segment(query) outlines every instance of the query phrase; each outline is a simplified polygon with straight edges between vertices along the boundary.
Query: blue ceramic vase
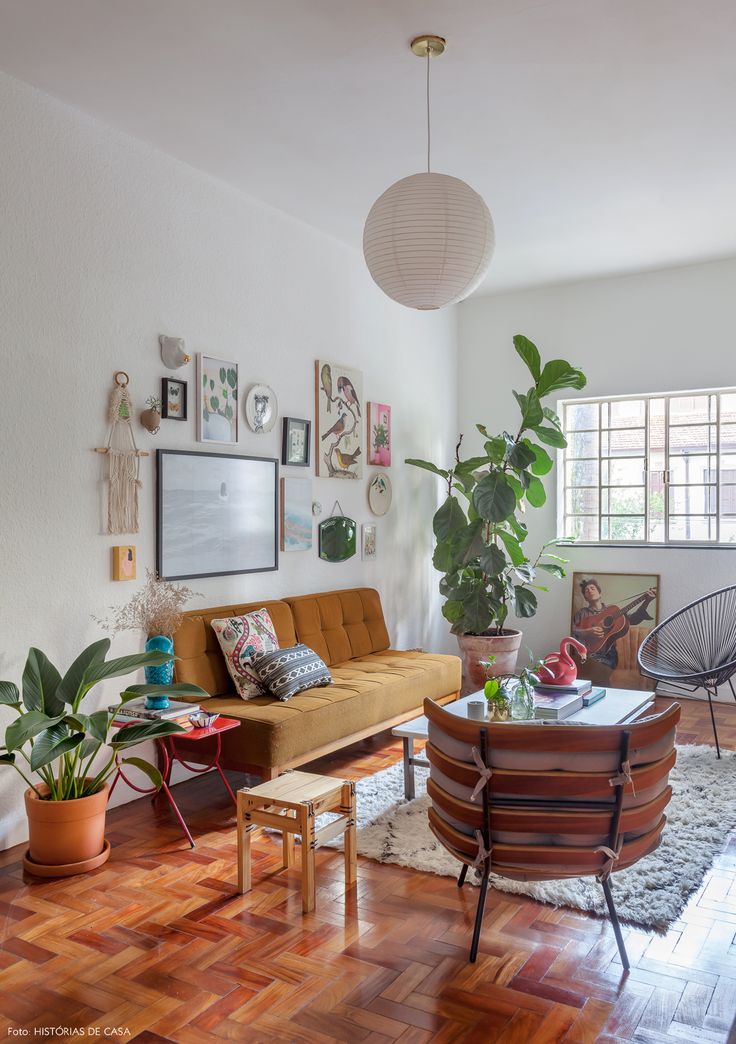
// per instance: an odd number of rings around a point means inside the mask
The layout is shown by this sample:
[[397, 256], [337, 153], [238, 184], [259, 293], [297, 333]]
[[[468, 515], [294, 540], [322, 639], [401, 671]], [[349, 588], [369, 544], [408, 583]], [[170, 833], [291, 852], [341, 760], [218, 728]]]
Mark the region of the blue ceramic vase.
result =
[[[151, 666], [143, 668], [147, 684], [169, 684], [173, 682], [174, 665], [173, 660], [160, 666]], [[155, 651], [173, 653], [174, 649], [172, 638], [158, 634], [148, 639], [145, 646], [146, 652]]]

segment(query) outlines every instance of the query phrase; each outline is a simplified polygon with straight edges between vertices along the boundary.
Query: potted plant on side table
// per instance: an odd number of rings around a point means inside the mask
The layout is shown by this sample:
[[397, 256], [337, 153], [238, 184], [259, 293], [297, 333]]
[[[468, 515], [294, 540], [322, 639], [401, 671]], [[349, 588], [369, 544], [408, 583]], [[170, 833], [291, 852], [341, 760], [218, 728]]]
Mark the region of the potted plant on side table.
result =
[[[29, 848], [23, 861], [26, 869], [39, 876], [67, 876], [88, 871], [106, 862], [111, 849], [104, 836], [109, 777], [117, 770], [116, 756], [141, 742], [184, 731], [179, 724], [152, 720], [134, 724], [111, 736], [118, 706], [155, 690], [182, 697], [207, 695], [201, 688], [191, 685], [131, 686], [120, 694], [120, 703], [111, 709], [85, 713], [81, 708], [90, 691], [102, 681], [129, 674], [140, 668], [160, 666], [174, 659], [170, 653], [147, 652], [106, 660], [111, 641], [105, 638], [84, 649], [63, 676], [41, 651], [31, 647], [23, 672], [21, 690], [12, 682], [0, 681], [0, 703], [14, 710], [17, 716], [6, 728], [0, 755], [0, 764], [12, 765], [28, 785], [24, 796], [29, 825]], [[137, 756], [121, 759], [143, 771], [157, 787], [163, 782], [158, 769]], [[96, 757], [107, 746], [101, 765]]]
[[527, 527], [523, 519], [527, 506], [538, 508], [545, 504], [546, 494], [542, 478], [553, 469], [553, 459], [544, 447], [563, 448], [567, 445], [557, 413], [542, 404], [547, 396], [564, 388], [582, 389], [587, 384], [583, 372], [564, 360], [552, 360], [543, 365], [537, 347], [521, 334], [513, 338], [516, 351], [528, 368], [534, 383], [526, 393], [513, 392], [521, 414], [516, 435], [505, 431], [493, 436], [483, 424], [475, 425], [484, 439], [483, 454], [461, 459], [462, 434], [458, 442], [455, 462], [446, 469], [425, 460], [409, 459], [405, 462], [440, 476], [447, 484], [447, 497], [432, 519], [436, 543], [432, 563], [443, 575], [438, 587], [445, 600], [442, 611], [458, 639], [464, 667], [464, 691], [482, 689], [487, 675], [480, 662], [494, 657], [493, 674], [513, 674], [522, 636], [521, 631], [504, 626], [511, 609], [520, 618], [532, 617], [537, 611], [536, 590], [547, 590], [537, 582], [538, 571], [564, 578], [566, 561], [551, 550], [559, 541], [548, 541], [532, 559], [526, 552]]

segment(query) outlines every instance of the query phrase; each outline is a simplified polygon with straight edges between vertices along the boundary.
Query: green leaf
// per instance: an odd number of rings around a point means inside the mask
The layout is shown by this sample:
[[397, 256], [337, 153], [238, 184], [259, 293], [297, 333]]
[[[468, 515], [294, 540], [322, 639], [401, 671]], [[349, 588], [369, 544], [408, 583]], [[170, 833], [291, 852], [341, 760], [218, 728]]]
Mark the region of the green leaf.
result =
[[543, 484], [540, 479], [531, 475], [526, 492], [526, 496], [530, 504], [534, 507], [538, 508], [544, 505], [546, 501], [546, 492]]
[[85, 673], [93, 663], [104, 661], [110, 646], [110, 638], [104, 638], [87, 647], [75, 660], [64, 675], [58, 690], [58, 696], [63, 703], [70, 705], [74, 704], [84, 683]]
[[20, 709], [21, 705], [20, 700], [20, 696], [18, 688], [14, 683], [5, 681], [0, 681], [0, 705], [5, 705]]
[[22, 678], [23, 702], [28, 711], [42, 711], [50, 715], [57, 714], [63, 709], [63, 705], [57, 696], [57, 692], [61, 679], [57, 669], [40, 650], [32, 647], [29, 651]]
[[468, 525], [465, 513], [456, 498], [449, 496], [435, 514], [433, 520], [433, 529], [435, 537], [439, 541], [446, 540]]
[[567, 441], [562, 433], [554, 428], [541, 425], [536, 425], [533, 429], [537, 437], [544, 443], [556, 448], [565, 448], [567, 445]]
[[67, 728], [62, 722], [43, 731], [36, 739], [30, 756], [30, 766], [33, 771], [37, 771], [80, 745], [84, 739], [84, 733], [78, 733], [70, 734]]
[[412, 458], [405, 459], [405, 463], [415, 467], [421, 468], [441, 477], [446, 480], [449, 476], [449, 471], [440, 468], [430, 462]]
[[449, 600], [444, 603], [441, 610], [443, 615], [449, 622], [454, 623], [458, 621], [462, 616], [464, 612], [464, 607], [462, 602], [457, 600]]
[[560, 579], [564, 578], [566, 576], [566, 572], [563, 567], [555, 563], [538, 562], [538, 568], [543, 570], [552, 575]]
[[532, 389], [525, 395], [514, 391], [513, 394], [517, 401], [521, 410], [522, 418], [521, 425], [522, 429], [528, 428], [532, 428], [541, 423], [544, 417], [541, 404], [536, 391]]
[[528, 530], [525, 524], [514, 516], [511, 516], [507, 521], [507, 523], [519, 542], [521, 543], [528, 537]]
[[546, 451], [540, 446], [527, 440], [524, 440], [526, 444], [534, 455], [534, 461], [531, 465], [531, 469], [534, 474], [538, 476], [542, 476], [550, 472], [554, 466], [554, 461]]
[[452, 543], [450, 540], [438, 542], [434, 551], [432, 560], [434, 568], [441, 572], [446, 573], [453, 569], [457, 565]]
[[170, 662], [175, 659], [173, 654], [155, 651], [150, 651], [126, 656], [103, 662], [94, 662], [89, 665], [84, 676], [84, 685], [95, 684], [107, 678], [116, 677], [128, 674], [142, 667], [151, 666], [159, 666]]
[[122, 763], [126, 765], [131, 765], [137, 768], [145, 774], [149, 778], [156, 789], [160, 789], [163, 783], [163, 778], [160, 772], [152, 765], [143, 759], [135, 757], [122, 758]]
[[484, 448], [488, 457], [493, 464], [501, 464], [505, 459], [508, 447], [506, 440], [502, 437], [498, 436], [485, 441]]
[[586, 379], [582, 371], [572, 366], [566, 360], [550, 360], [544, 367], [537, 383], [537, 391], [540, 398], [549, 394], [553, 391], [569, 387], [580, 390], [586, 386]]
[[507, 561], [505, 556], [497, 545], [491, 544], [484, 549], [480, 556], [480, 565], [484, 572], [491, 575], [495, 575], [500, 573], [507, 567]]
[[512, 467], [520, 471], [525, 469], [536, 462], [536, 455], [528, 443], [523, 441], [514, 444], [508, 456], [508, 460]]
[[523, 618], [529, 618], [534, 616], [537, 610], [537, 599], [535, 594], [528, 589], [517, 585], [514, 589], [515, 607], [515, 612], [518, 617]]
[[479, 583], [472, 588], [467, 597], [463, 601], [463, 616], [459, 622], [464, 633], [472, 632], [478, 634], [485, 632], [492, 622], [492, 609], [487, 592], [483, 584]]
[[0, 753], [0, 764], [15, 765], [15, 754], [4, 752], [6, 753]]
[[177, 698], [190, 697], [209, 698], [210, 694], [199, 686], [189, 683], [180, 683], [162, 684], [139, 684], [127, 686], [121, 697], [131, 693], [133, 697], [164, 694]]
[[520, 543], [515, 536], [503, 530], [497, 530], [498, 537], [502, 540], [513, 565], [517, 567], [524, 563], [527, 559]]
[[136, 745], [144, 741], [186, 732], [183, 727], [172, 722], [158, 721], [150, 721], [138, 723], [123, 728], [109, 741], [109, 745], [116, 750], [122, 750]]
[[91, 757], [102, 745], [99, 741], [87, 735], [79, 748], [79, 754], [80, 760], [84, 761]]
[[5, 745], [8, 752], [19, 749], [27, 742], [45, 730], [59, 723], [62, 719], [62, 715], [51, 717], [40, 711], [33, 710], [27, 712], [8, 727], [5, 733]]
[[482, 518], [486, 519], [492, 522], [501, 522], [514, 512], [516, 505], [516, 497], [509, 479], [502, 472], [492, 471], [481, 480], [476, 487], [473, 497], [475, 506]]
[[89, 724], [87, 730], [92, 737], [102, 743], [106, 742], [112, 716], [107, 710], [99, 710], [89, 716]]
[[535, 383], [539, 380], [541, 367], [541, 361], [540, 354], [536, 346], [528, 339], [522, 335], [517, 335], [512, 339], [517, 353], [525, 363]]
[[530, 582], [535, 579], [535, 571], [531, 563], [522, 563], [514, 570], [521, 581]]
[[456, 476], [469, 474], [489, 465], [488, 460], [486, 456], [476, 456], [463, 461], [456, 465], [454, 472]]

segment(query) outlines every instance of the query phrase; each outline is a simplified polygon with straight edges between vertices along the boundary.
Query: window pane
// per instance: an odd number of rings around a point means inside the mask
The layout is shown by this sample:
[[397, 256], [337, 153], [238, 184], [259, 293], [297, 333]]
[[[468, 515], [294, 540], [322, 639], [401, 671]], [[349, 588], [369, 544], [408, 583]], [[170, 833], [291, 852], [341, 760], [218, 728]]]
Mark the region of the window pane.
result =
[[602, 539], [625, 541], [645, 539], [645, 520], [641, 518], [628, 518], [624, 516], [606, 517], [601, 519]]
[[669, 507], [671, 515], [689, 515], [714, 513], [716, 509], [716, 489], [712, 486], [693, 485], [685, 487], [670, 487], [669, 494]]
[[697, 484], [706, 482], [715, 481], [715, 466], [716, 458], [703, 455], [687, 455], [685, 456], [673, 456], [670, 460], [670, 482], [674, 484], [688, 484], [693, 483]]
[[603, 456], [634, 456], [643, 454], [645, 449], [645, 433], [643, 429], [615, 429], [608, 432], [603, 432], [601, 436], [602, 444], [601, 452]]
[[598, 517], [580, 516], [575, 517], [567, 516], [564, 529], [563, 536], [573, 538], [584, 541], [596, 541], [599, 539], [598, 532]]
[[720, 527], [720, 542], [725, 543], [736, 544], [736, 519], [729, 519], [727, 520], [722, 520]]
[[584, 429], [597, 429], [598, 425], [598, 403], [580, 404], [568, 405], [565, 409], [565, 422], [568, 431]]
[[669, 539], [677, 542], [700, 541], [704, 542], [715, 539], [716, 529], [715, 518], [691, 516], [687, 518], [670, 518]]
[[736, 423], [736, 394], [731, 393], [729, 394], [722, 394], [720, 398], [720, 412], [721, 424], [732, 424]]
[[649, 528], [649, 535], [648, 539], [653, 542], [665, 542], [666, 538], [666, 534], [664, 518], [663, 516], [653, 517], [655, 518], [650, 517]]
[[613, 486], [630, 486], [642, 484], [644, 480], [645, 458], [639, 458], [618, 460], [614, 459], [605, 462], [603, 480], [605, 484]]
[[598, 488], [574, 488], [567, 491], [566, 498], [566, 512], [571, 515], [584, 514], [598, 514]]
[[605, 513], [625, 515], [645, 514], [645, 488], [641, 487], [629, 487], [613, 488], [602, 491], [602, 510]]
[[720, 463], [721, 471], [720, 475], [721, 482], [736, 482], [736, 454], [727, 455], [721, 455]]
[[699, 454], [716, 453], [716, 431], [715, 426], [698, 425], [690, 427], [676, 427], [670, 426], [669, 432], [670, 452], [671, 456], [678, 456]]
[[597, 457], [598, 453], [598, 432], [571, 432], [568, 437], [568, 446], [567, 455], [569, 458], [590, 457]]
[[608, 426], [617, 428], [643, 426], [645, 422], [645, 400], [625, 400], [623, 401], [611, 401], [610, 406], [610, 418]]
[[736, 452], [736, 424], [721, 424], [721, 453], [731, 453]]
[[715, 412], [715, 396], [703, 395], [694, 395], [692, 396], [675, 396], [670, 399], [670, 422], [674, 424], [692, 423], [705, 424], [716, 419]]
[[736, 485], [729, 484], [725, 484], [721, 486], [720, 509], [721, 516], [732, 515], [736, 516]]
[[597, 486], [598, 482], [598, 464], [597, 460], [584, 460], [582, 461], [569, 461], [566, 465], [566, 484], [569, 486]]

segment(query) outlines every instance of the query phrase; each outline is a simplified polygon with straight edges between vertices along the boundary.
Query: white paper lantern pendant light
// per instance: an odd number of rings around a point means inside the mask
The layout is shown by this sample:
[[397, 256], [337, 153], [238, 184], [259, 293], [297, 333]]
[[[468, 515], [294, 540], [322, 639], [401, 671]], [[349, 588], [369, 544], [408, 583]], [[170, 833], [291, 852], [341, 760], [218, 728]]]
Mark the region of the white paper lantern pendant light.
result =
[[481, 196], [461, 179], [430, 171], [430, 126], [429, 79], [430, 59], [444, 53], [446, 41], [439, 36], [425, 35], [412, 40], [411, 51], [427, 61], [427, 171], [404, 178], [391, 185], [375, 202], [369, 213], [364, 227], [363, 244], [364, 256], [372, 278], [388, 297], [408, 307], [423, 310], [437, 309], [463, 300], [479, 286], [489, 267], [495, 244], [492, 216]]

